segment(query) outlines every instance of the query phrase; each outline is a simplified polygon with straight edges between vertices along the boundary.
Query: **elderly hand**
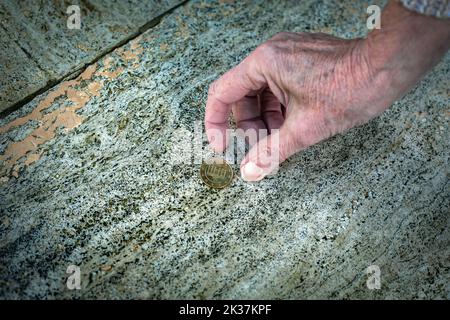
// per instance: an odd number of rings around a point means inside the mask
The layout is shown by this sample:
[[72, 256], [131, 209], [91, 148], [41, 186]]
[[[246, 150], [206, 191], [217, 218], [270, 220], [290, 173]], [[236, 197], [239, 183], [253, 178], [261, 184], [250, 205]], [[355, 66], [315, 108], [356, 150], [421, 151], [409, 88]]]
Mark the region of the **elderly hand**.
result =
[[[213, 149], [221, 153], [227, 146], [228, 140], [224, 131], [228, 128], [228, 117], [231, 111], [238, 127], [244, 129], [267, 129], [269, 134], [252, 147], [241, 163], [241, 176], [248, 181], [258, 181], [274, 170], [279, 164], [292, 155], [320, 141], [358, 125], [365, 123], [385, 110], [419, 80], [422, 75], [438, 61], [448, 48], [450, 37], [449, 23], [407, 11], [395, 2], [391, 2], [384, 11], [381, 22], [382, 29], [371, 33], [367, 39], [344, 40], [324, 34], [292, 33], [280, 33], [258, 47], [238, 65], [211, 84], [206, 108], [205, 125], [208, 138]], [[215, 139], [213, 131], [222, 132], [224, 139]], [[416, 27], [419, 32], [412, 36]], [[437, 35], [438, 30], [442, 30], [441, 35]]]

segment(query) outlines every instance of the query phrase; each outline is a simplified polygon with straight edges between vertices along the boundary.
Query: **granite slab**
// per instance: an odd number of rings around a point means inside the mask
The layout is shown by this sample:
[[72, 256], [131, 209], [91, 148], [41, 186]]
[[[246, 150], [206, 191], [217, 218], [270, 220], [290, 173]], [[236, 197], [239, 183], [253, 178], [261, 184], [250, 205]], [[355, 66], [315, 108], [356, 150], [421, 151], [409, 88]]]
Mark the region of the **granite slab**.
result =
[[[0, 70], [2, 74], [0, 82], [0, 112], [14, 106], [30, 96], [44, 88], [52, 86], [63, 78], [68, 76], [96, 60], [100, 56], [135, 34], [148, 23], [182, 2], [181, 0], [145, 1], [130, 0], [126, 2], [105, 0], [55, 1], [40, 1], [26, 0], [18, 1], [9, 0], [0, 2], [0, 45], [2, 49], [0, 55]], [[68, 29], [68, 19], [76, 12], [68, 9], [72, 4], [79, 7], [80, 29]]]
[[[450, 299], [450, 198], [449, 159], [450, 129], [449, 83], [450, 59], [449, 54], [409, 93], [382, 115], [365, 125], [316, 145], [286, 161], [277, 174], [257, 183], [246, 183], [237, 175], [230, 187], [217, 191], [208, 188], [200, 179], [198, 163], [176, 164], [173, 151], [189, 142], [196, 122], [203, 120], [208, 84], [236, 64], [260, 43], [280, 31], [307, 32], [325, 32], [347, 38], [365, 35], [367, 1], [207, 1], [190, 1], [162, 19], [161, 23], [88, 67], [75, 79], [63, 82], [0, 121], [0, 298], [73, 298], [230, 299], [239, 298], [296, 299], [300, 298], [365, 299]], [[81, 290], [69, 290], [67, 268], [71, 265], [79, 266]], [[380, 290], [367, 287], [367, 267], [380, 270]]]

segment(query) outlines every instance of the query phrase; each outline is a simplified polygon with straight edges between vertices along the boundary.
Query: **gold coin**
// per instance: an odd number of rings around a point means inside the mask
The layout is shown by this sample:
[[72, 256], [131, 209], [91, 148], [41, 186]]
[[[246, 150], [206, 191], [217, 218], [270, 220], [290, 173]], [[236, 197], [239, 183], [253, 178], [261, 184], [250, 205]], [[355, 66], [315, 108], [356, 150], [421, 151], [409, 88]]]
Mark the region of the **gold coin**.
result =
[[232, 182], [234, 175], [233, 169], [231, 167], [224, 159], [218, 158], [212, 158], [202, 163], [200, 170], [200, 175], [202, 179], [209, 187], [217, 189], [221, 189], [226, 187]]

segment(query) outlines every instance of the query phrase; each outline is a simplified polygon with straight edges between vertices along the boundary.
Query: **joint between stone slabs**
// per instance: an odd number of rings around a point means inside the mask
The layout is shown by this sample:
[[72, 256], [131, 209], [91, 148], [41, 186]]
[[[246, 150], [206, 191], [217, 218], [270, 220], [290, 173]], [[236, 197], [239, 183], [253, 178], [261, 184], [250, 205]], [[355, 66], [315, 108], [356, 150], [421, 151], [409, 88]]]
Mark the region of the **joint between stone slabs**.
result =
[[[92, 60], [68, 74], [62, 76], [58, 78], [49, 80], [46, 85], [23, 98], [19, 101], [13, 104], [4, 110], [0, 112], [0, 119], [4, 118], [13, 112], [18, 110], [39, 95], [51, 89], [60, 83], [64, 81], [72, 80], [79, 76], [80, 74], [90, 66], [96, 63], [110, 53], [143, 34], [145, 32], [152, 28], [156, 27], [160, 23], [164, 16], [168, 15], [178, 8], [188, 3], [190, 0], [185, 0], [156, 17], [145, 23], [145, 24], [138, 28], [138, 31], [133, 33], [124, 39], [112, 46], [108, 47], [97, 55]], [[48, 72], [41, 67], [38, 63], [31, 55], [31, 54], [18, 44], [22, 51], [44, 72], [48, 74]], [[3, 25], [0, 24], [0, 26], [4, 29]]]

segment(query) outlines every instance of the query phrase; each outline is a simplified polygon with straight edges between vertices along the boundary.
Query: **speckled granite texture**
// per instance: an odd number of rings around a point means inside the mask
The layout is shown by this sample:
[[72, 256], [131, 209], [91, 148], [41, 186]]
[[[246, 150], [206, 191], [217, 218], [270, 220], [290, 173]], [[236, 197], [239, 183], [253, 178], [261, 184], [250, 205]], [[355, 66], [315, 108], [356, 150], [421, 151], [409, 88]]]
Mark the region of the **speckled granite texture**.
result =
[[[218, 191], [209, 189], [199, 180], [198, 165], [172, 166], [170, 154], [174, 147], [173, 132], [178, 129], [193, 130], [194, 121], [203, 119], [207, 88], [210, 82], [238, 62], [261, 42], [279, 31], [325, 32], [344, 37], [364, 36], [367, 2], [307, 0], [299, 4], [294, 1], [211, 2], [191, 1], [164, 18], [160, 24], [88, 68], [76, 79], [61, 84], [0, 121], [1, 200], [0, 249], [0, 296], [4, 298], [302, 298], [445, 298], [450, 298], [450, 280], [449, 85], [450, 54], [411, 92], [380, 117], [361, 127], [317, 145], [293, 157], [281, 166], [278, 174], [258, 183], [245, 183], [238, 176], [229, 188]], [[81, 290], [66, 289], [66, 269], [71, 263], [81, 268]], [[366, 268], [377, 264], [381, 271], [381, 290], [368, 290]]]
[[[80, 69], [100, 55], [135, 33], [148, 22], [182, 2], [181, 0], [153, 0], [149, 1], [131, 0], [126, 1], [114, 0], [80, 0], [68, 1], [2, 0], [0, 4], [0, 67], [0, 112], [4, 110], [38, 90]], [[80, 9], [81, 29], [68, 29], [67, 22], [70, 15], [66, 12], [69, 5], [78, 5]]]

